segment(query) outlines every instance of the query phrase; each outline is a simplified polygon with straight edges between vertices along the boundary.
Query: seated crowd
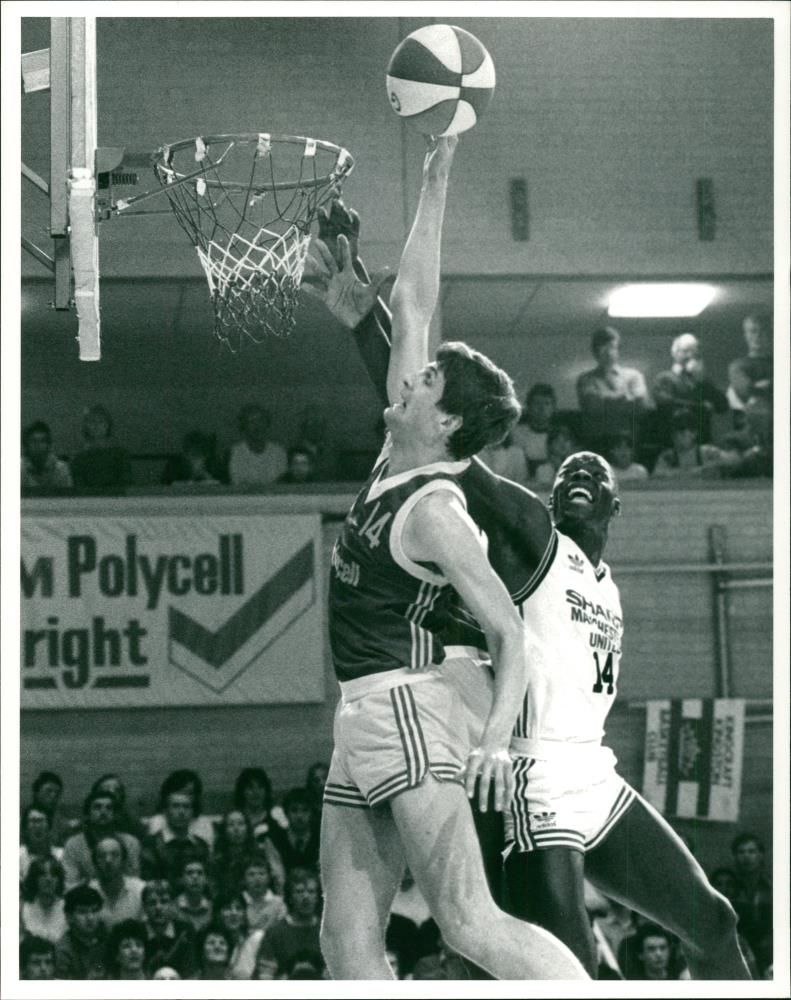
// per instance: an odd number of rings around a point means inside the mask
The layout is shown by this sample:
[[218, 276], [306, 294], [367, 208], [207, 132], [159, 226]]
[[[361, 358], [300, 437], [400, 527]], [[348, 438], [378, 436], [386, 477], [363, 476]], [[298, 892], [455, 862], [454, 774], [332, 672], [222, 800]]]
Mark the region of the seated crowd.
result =
[[[730, 362], [728, 386], [718, 386], [707, 376], [697, 336], [683, 332], [671, 342], [671, 367], [655, 376], [650, 387], [641, 371], [620, 364], [621, 334], [611, 326], [594, 331], [590, 344], [596, 365], [576, 379], [578, 410], [558, 410], [555, 387], [540, 381], [527, 392], [521, 421], [502, 445], [488, 449], [480, 456], [496, 472], [539, 491], [547, 490], [560, 463], [575, 450], [589, 448], [607, 457], [621, 481], [655, 478], [742, 478], [771, 477], [773, 440], [772, 415], [773, 370], [770, 341], [759, 319], [751, 314], [742, 322], [748, 354]], [[245, 489], [359, 479], [330, 439], [327, 421], [317, 409], [303, 412], [290, 449], [270, 437], [271, 415], [263, 405], [247, 404], [238, 414], [238, 440], [223, 454], [214, 435], [195, 429], [184, 436], [181, 453], [167, 457], [161, 477], [162, 484], [226, 484]], [[67, 462], [54, 453], [51, 429], [44, 421], [36, 421], [24, 429], [21, 480], [24, 492], [122, 493], [134, 483], [130, 453], [113, 439], [113, 418], [103, 406], [93, 405], [85, 411], [82, 428], [84, 447]]]
[[[276, 806], [266, 770], [247, 766], [238, 775], [224, 814], [212, 818], [202, 812], [202, 782], [195, 770], [174, 770], [161, 784], [157, 812], [143, 821], [130, 810], [123, 781], [116, 773], [99, 776], [86, 796], [80, 821], [69, 821], [60, 809], [64, 783], [56, 772], [42, 771], [33, 782], [32, 799], [22, 813], [20, 855], [20, 977], [26, 979], [323, 979], [326, 974], [318, 940], [322, 903], [319, 869], [319, 829], [326, 765], [319, 763], [309, 769], [304, 786], [291, 789]], [[600, 956], [599, 978], [654, 979], [687, 978], [677, 942], [663, 931], [591, 889], [587, 904]], [[399, 978], [423, 980], [481, 978], [445, 944], [413, 879], [407, 871], [393, 903], [386, 939], [389, 959]], [[763, 868], [764, 848], [757, 836], [745, 832], [733, 840], [732, 865], [715, 869], [711, 882], [731, 900], [738, 916], [742, 944], [755, 977], [772, 975], [772, 890]]]

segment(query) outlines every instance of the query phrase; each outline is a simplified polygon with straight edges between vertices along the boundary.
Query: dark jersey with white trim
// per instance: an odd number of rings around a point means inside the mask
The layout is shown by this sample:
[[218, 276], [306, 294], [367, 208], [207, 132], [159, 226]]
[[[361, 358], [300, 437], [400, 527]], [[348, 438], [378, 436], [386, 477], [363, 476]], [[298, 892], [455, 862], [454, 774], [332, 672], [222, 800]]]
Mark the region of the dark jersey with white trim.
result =
[[[538, 587], [551, 564], [557, 543], [548, 509], [536, 494], [512, 481], [494, 474], [477, 459], [473, 459], [468, 469], [458, 479], [466, 499], [468, 512], [475, 523], [486, 534], [488, 556], [492, 566], [504, 583], [513, 602], [519, 606]], [[466, 646], [485, 651], [487, 647], [485, 633], [455, 593], [441, 640], [445, 646]]]
[[340, 682], [401, 668], [420, 669], [442, 661], [444, 654], [438, 634], [447, 618], [452, 590], [435, 565], [412, 562], [403, 551], [402, 532], [407, 516], [421, 498], [439, 489], [452, 492], [466, 505], [457, 477], [469, 467], [469, 461], [436, 463], [388, 477], [389, 438], [370, 476], [354, 502], [333, 549], [329, 591], [329, 632], [334, 668]]

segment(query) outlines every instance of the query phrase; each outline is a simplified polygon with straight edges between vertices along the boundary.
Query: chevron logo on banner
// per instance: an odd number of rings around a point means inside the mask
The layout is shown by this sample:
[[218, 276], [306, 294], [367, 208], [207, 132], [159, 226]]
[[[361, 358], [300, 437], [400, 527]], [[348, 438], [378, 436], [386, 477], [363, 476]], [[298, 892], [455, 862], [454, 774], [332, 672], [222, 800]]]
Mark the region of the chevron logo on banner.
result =
[[221, 693], [254, 663], [262, 653], [315, 602], [314, 569], [314, 544], [310, 541], [297, 552], [218, 628], [210, 629], [194, 619], [190, 615], [171, 606], [168, 617], [170, 662], [216, 693]]
[[744, 701], [740, 699], [678, 699], [647, 702], [645, 757], [643, 792], [645, 798], [663, 814], [680, 818], [697, 818], [734, 823], [739, 817], [744, 737]]

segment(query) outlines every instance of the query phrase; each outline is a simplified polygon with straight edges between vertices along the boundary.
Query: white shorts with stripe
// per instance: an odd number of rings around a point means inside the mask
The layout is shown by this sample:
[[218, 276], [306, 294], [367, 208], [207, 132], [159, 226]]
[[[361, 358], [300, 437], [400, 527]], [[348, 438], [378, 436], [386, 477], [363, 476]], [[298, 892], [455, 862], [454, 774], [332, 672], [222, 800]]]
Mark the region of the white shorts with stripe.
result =
[[375, 690], [363, 688], [363, 693], [346, 690], [336, 712], [334, 727], [334, 748], [324, 792], [324, 803], [362, 808], [379, 805], [408, 789], [420, 785], [428, 773], [442, 781], [462, 782], [461, 771], [466, 762], [469, 746], [464, 710], [458, 694], [441, 677], [437, 671], [414, 671], [403, 669], [376, 676]]
[[585, 853], [599, 845], [634, 801], [636, 792], [615, 772], [615, 757], [609, 749], [597, 746], [576, 755], [570, 752], [559, 759], [549, 760], [520, 755], [514, 758], [515, 793], [510, 812], [505, 816], [505, 858], [513, 850], [525, 852], [553, 847], [571, 848]]

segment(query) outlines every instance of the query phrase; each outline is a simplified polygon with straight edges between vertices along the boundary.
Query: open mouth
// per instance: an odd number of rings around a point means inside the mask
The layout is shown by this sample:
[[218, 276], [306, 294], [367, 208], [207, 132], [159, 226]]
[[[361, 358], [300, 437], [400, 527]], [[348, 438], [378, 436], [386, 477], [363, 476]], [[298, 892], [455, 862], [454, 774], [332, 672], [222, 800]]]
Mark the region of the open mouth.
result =
[[593, 492], [589, 487], [581, 485], [574, 485], [569, 488], [566, 495], [567, 501], [572, 504], [593, 505], [594, 501], [594, 496]]

